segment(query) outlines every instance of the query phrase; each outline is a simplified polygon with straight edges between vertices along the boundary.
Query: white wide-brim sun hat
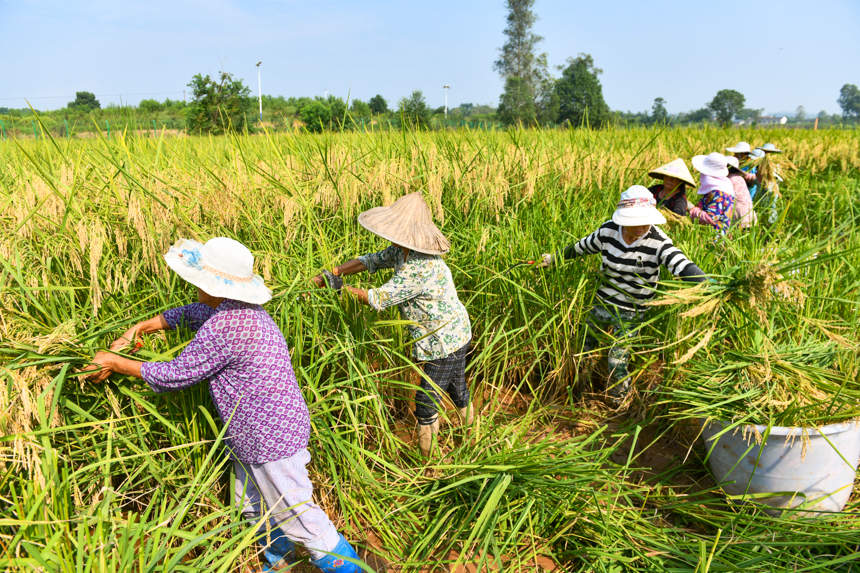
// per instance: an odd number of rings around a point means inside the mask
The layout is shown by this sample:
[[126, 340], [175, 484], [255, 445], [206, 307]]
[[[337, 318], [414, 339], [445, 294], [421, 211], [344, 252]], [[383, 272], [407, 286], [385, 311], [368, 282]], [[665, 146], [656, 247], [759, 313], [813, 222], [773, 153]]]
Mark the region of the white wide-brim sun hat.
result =
[[618, 205], [612, 216], [612, 221], [621, 226], [661, 225], [666, 223], [666, 219], [656, 207], [656, 201], [651, 193], [645, 186], [635, 185], [622, 192]]
[[185, 280], [213, 297], [231, 299], [254, 304], [262, 304], [269, 301], [272, 296], [261, 277], [253, 272], [254, 257], [244, 244], [226, 237], [215, 237], [203, 244], [197, 241], [188, 239], [179, 239], [164, 256], [169, 267]]
[[772, 143], [766, 143], [759, 147], [760, 150], [766, 153], [782, 153], [783, 151], [779, 149]]
[[737, 157], [736, 157], [730, 156], [732, 157], [726, 157], [726, 161], [728, 165], [735, 168], [735, 169], [739, 169], [739, 161]]
[[696, 170], [705, 175], [720, 177], [724, 177], [728, 175], [727, 161], [724, 155], [717, 152], [713, 152], [707, 155], [697, 155], [693, 157], [691, 163]]
[[442, 255], [450, 251], [450, 242], [434, 224], [429, 207], [420, 192], [414, 192], [401, 197], [389, 206], [376, 207], [363, 212], [358, 217], [359, 224], [369, 231], [396, 244], [414, 251], [432, 255]]
[[731, 153], [750, 153], [752, 149], [750, 144], [744, 141], [740, 141], [734, 146], [725, 148], [725, 150]]

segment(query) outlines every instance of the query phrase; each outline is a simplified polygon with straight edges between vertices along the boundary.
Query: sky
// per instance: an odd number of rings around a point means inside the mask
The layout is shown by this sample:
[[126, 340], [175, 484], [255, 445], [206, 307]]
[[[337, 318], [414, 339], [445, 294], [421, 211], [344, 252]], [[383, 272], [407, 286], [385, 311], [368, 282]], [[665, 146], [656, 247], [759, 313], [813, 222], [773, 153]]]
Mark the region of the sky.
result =
[[[262, 60], [262, 93], [289, 96], [333, 95], [367, 100], [379, 92], [392, 105], [415, 90], [421, 90], [432, 107], [443, 105], [443, 84], [449, 84], [449, 106], [465, 102], [496, 105], [504, 84], [492, 66], [503, 43], [506, 12], [504, 0], [437, 0], [433, 2], [370, 0], [343, 1], [317, 0], [147, 0], [0, 0], [0, 107], [25, 107], [28, 100], [36, 109], [57, 109], [73, 99], [76, 91], [92, 91], [102, 103], [137, 103], [141, 98], [180, 99], [192, 75], [230, 71], [257, 93], [256, 61]], [[719, 89], [736, 89], [747, 97], [747, 107], [763, 108], [768, 112], [792, 112], [801, 104], [809, 115], [838, 112], [838, 91], [844, 83], [860, 84], [860, 0], [790, 0], [770, 2], [724, 0], [720, 2], [535, 0], [535, 32], [545, 38], [537, 48], [546, 53], [554, 75], [567, 58], [589, 52], [602, 72], [603, 95], [612, 110], [648, 111], [655, 97], [664, 97], [670, 114], [703, 107]]]

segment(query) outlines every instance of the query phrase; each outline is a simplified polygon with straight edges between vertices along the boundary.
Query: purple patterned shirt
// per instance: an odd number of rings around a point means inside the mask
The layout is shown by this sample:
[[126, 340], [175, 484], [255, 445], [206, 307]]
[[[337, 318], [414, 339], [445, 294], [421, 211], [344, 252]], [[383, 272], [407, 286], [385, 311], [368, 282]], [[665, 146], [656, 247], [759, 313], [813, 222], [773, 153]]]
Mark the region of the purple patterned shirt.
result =
[[147, 362], [141, 366], [142, 378], [157, 392], [178, 390], [208, 379], [211, 396], [222, 420], [228, 425], [227, 443], [232, 455], [243, 462], [259, 464], [292, 456], [299, 450], [307, 447], [310, 430], [309, 412], [296, 380], [285, 339], [275, 322], [261, 306], [227, 299], [214, 309], [200, 302], [167, 310], [163, 315], [171, 330], [183, 323], [196, 331], [196, 335], [178, 357], [168, 362]]

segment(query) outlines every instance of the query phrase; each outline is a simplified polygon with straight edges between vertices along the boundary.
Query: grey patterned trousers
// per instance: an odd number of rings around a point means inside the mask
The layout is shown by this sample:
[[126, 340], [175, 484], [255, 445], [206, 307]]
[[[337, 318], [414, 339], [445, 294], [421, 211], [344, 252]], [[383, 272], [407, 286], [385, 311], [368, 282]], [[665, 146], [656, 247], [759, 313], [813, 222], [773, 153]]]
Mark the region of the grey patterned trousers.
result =
[[624, 310], [613, 305], [598, 303], [591, 308], [587, 322], [587, 333], [585, 341], [585, 350], [592, 350], [601, 346], [599, 338], [604, 340], [609, 344], [608, 359], [608, 367], [610, 380], [606, 391], [611, 395], [622, 399], [629, 391], [630, 387], [628, 367], [630, 356], [630, 341], [635, 335], [644, 316], [642, 312]]

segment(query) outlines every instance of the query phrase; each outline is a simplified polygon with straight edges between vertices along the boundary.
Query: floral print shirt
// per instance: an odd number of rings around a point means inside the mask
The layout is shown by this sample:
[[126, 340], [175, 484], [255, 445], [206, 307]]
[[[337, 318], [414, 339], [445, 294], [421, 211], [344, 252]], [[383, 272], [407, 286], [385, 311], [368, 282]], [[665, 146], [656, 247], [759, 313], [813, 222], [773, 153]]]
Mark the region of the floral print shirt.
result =
[[414, 342], [413, 353], [415, 359], [423, 361], [445, 358], [468, 343], [472, 337], [470, 320], [466, 309], [458, 297], [450, 270], [441, 257], [412, 251], [404, 258], [403, 250], [395, 244], [381, 251], [358, 257], [371, 274], [382, 268], [394, 268], [394, 274], [389, 281], [379, 287], [368, 291], [368, 303], [378, 311], [397, 305], [403, 318], [412, 322], [407, 327]]
[[693, 208], [690, 212], [691, 218], [698, 221], [703, 224], [711, 225], [722, 235], [728, 231], [732, 221], [732, 214], [734, 202], [734, 196], [724, 192], [715, 190], [701, 197], [698, 205]]
[[214, 309], [200, 302], [167, 310], [162, 314], [171, 330], [183, 323], [196, 332], [193, 339], [176, 358], [167, 362], [145, 362], [141, 368], [142, 377], [156, 393], [177, 390], [208, 380], [210, 393], [219, 415], [227, 425], [226, 442], [232, 456], [242, 462], [258, 464], [290, 457], [307, 446], [310, 432], [309, 412], [293, 371], [286, 341], [277, 325], [261, 306], [227, 299]]

